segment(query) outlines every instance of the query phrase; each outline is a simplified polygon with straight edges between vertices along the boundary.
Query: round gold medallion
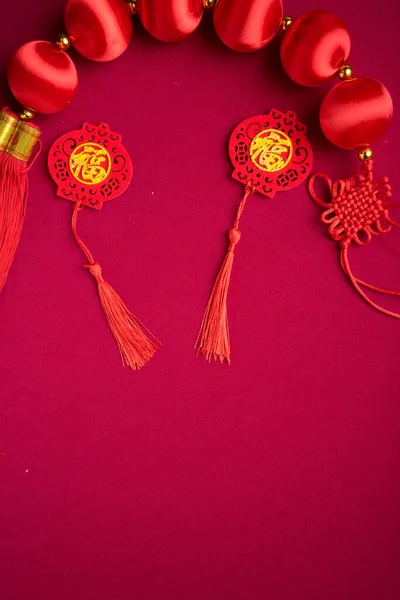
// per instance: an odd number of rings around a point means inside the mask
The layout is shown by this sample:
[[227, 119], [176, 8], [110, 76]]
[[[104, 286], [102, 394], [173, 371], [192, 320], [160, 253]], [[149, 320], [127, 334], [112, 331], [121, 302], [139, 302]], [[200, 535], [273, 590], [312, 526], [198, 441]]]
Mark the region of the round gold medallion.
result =
[[85, 185], [95, 185], [100, 183], [108, 177], [111, 169], [111, 158], [108, 152], [103, 146], [91, 142], [87, 142], [76, 147], [72, 153], [69, 160], [69, 165], [71, 173], [76, 180]]
[[277, 129], [267, 129], [262, 131], [253, 138], [250, 147], [250, 156], [252, 161], [257, 168], [263, 171], [270, 172], [280, 171], [288, 165], [292, 157], [293, 147], [290, 138], [283, 132]]

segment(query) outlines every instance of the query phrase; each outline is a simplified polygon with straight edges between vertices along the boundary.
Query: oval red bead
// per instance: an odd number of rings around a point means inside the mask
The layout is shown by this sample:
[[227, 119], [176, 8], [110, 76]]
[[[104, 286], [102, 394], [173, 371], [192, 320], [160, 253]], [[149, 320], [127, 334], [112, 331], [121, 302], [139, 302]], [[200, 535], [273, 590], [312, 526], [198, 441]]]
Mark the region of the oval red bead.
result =
[[129, 6], [122, 0], [69, 0], [65, 12], [65, 24], [68, 35], [72, 40], [74, 46], [78, 52], [87, 58], [96, 61], [110, 61], [120, 56], [126, 49], [131, 41], [132, 33], [132, 21]]
[[218, 0], [214, 10], [214, 25], [219, 38], [230, 48], [236, 51], [249, 52], [260, 49], [268, 44], [277, 32], [281, 24], [283, 15], [282, 0]]
[[393, 111], [392, 99], [387, 89], [377, 80], [367, 77], [359, 77], [343, 81], [331, 89], [324, 98], [320, 110], [320, 121], [322, 129], [325, 135], [332, 143], [341, 148], [346, 149], [360, 148], [371, 144], [382, 137], [386, 132], [392, 119]]
[[25, 107], [38, 113], [47, 114], [55, 113], [63, 109], [71, 102], [76, 92], [78, 83], [78, 75], [74, 64], [68, 55], [54, 44], [46, 41], [34, 41], [21, 46], [12, 57], [8, 67], [7, 76], [10, 88], [17, 100]]
[[280, 52], [282, 64], [287, 74], [296, 82], [305, 86], [318, 86], [333, 77], [349, 56], [351, 45], [350, 34], [343, 20], [333, 13], [325, 10], [312, 10], [295, 20], [289, 27], [283, 39]]
[[136, 6], [141, 21], [146, 30], [154, 37], [161, 41], [168, 42], [173, 42], [180, 41], [187, 37], [196, 29], [200, 22], [202, 16], [203, 10], [202, 0], [138, 0]]

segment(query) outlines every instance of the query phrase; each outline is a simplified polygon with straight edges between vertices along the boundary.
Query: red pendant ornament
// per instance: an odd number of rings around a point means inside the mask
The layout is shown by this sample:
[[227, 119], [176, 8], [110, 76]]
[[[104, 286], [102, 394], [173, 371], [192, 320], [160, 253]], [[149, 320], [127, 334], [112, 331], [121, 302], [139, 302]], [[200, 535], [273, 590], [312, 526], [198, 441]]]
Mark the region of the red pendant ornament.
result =
[[88, 260], [86, 267], [97, 282], [100, 300], [106, 317], [119, 349], [123, 365], [129, 366], [134, 370], [141, 368], [154, 354], [160, 344], [135, 315], [132, 314], [112, 287], [103, 279], [101, 267], [77, 233], [77, 215], [85, 206], [99, 210], [105, 202], [119, 196], [127, 189], [132, 177], [132, 163], [128, 153], [122, 144], [120, 135], [110, 131], [109, 126], [103, 122], [96, 126], [85, 122], [81, 130], [73, 131], [62, 136], [52, 145], [48, 158], [48, 167], [51, 175], [57, 186], [57, 195], [75, 203], [72, 219], [72, 232], [79, 246]]
[[276, 192], [289, 190], [297, 186], [304, 181], [311, 170], [312, 164], [312, 150], [306, 135], [306, 127], [296, 120], [296, 114], [291, 111], [281, 111], [274, 109], [267, 114], [248, 118], [237, 126], [231, 136], [229, 144], [229, 153], [234, 169], [232, 177], [238, 181], [245, 184], [251, 182], [254, 190], [270, 198], [274, 197]]
[[[356, 290], [368, 304], [384, 314], [400, 319], [400, 314], [388, 310], [378, 305], [370, 299], [364, 290], [368, 289], [383, 294], [395, 296], [400, 296], [400, 291], [387, 290], [365, 282], [354, 276], [350, 267], [348, 256], [348, 251], [351, 245], [365, 246], [370, 243], [373, 237], [390, 231], [393, 225], [400, 228], [400, 224], [393, 220], [389, 213], [392, 197], [391, 189], [387, 177], [373, 178], [373, 160], [367, 160], [362, 162], [361, 172], [348, 179], [337, 180], [333, 183], [327, 175], [320, 173], [313, 175], [310, 179], [309, 188], [312, 198], [325, 209], [321, 216], [322, 222], [329, 226], [328, 230], [333, 240], [339, 242], [340, 252], [340, 264], [345, 274], [349, 279]], [[317, 179], [321, 179], [327, 184], [331, 198], [329, 202], [322, 200], [316, 192], [314, 184]]]
[[239, 227], [241, 217], [248, 198], [256, 192], [271, 199], [277, 192], [289, 190], [301, 184], [308, 176], [312, 167], [312, 149], [306, 137], [306, 127], [296, 120], [295, 112], [272, 109], [268, 114], [248, 118], [237, 126], [230, 137], [229, 152], [234, 169], [232, 177], [245, 186], [245, 192], [239, 207], [233, 228], [229, 232], [229, 247], [225, 258], [217, 277], [209, 299], [195, 345], [198, 354], [202, 353], [209, 362], [213, 359], [230, 364], [231, 351], [227, 310], [227, 297], [234, 257], [235, 249], [241, 238]]
[[[343, 149], [359, 149], [359, 157], [362, 162], [360, 172], [351, 177], [338, 180], [333, 183], [327, 175], [320, 173], [313, 175], [309, 182], [310, 196], [325, 209], [321, 217], [322, 222], [329, 226], [328, 230], [332, 238], [340, 244], [340, 265], [355, 289], [370, 306], [387, 315], [400, 319], [400, 314], [386, 309], [377, 304], [367, 295], [366, 289], [385, 295], [400, 296], [400, 292], [377, 287], [361, 280], [354, 276], [349, 263], [348, 252], [351, 245], [364, 246], [370, 243], [374, 236], [389, 232], [393, 226], [400, 227], [400, 223], [393, 220], [389, 213], [392, 197], [391, 188], [387, 177], [374, 178], [373, 173], [372, 149], [368, 146], [385, 134], [391, 122], [393, 111], [392, 99], [387, 89], [377, 80], [366, 77], [353, 77], [350, 67], [345, 68], [350, 70], [350, 75], [330, 90], [323, 100], [320, 111], [320, 124], [327, 138], [334, 144]], [[322, 179], [328, 186], [331, 201], [327, 202], [321, 199], [315, 189], [314, 183], [318, 179]]]
[[85, 123], [81, 129], [67, 133], [60, 137], [52, 146], [49, 153], [48, 165], [51, 176], [58, 186], [57, 195], [61, 197], [91, 208], [102, 209], [103, 203], [121, 195], [128, 187], [132, 178], [132, 163], [128, 153], [122, 144], [120, 135], [110, 131], [108, 125], [103, 123], [97, 126]]

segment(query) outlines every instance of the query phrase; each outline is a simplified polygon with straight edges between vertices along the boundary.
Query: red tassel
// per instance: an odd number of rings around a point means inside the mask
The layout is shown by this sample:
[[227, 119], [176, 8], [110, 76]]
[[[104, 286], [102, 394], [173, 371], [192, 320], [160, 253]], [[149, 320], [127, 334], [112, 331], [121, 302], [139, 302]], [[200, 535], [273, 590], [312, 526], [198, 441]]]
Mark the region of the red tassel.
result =
[[4, 286], [21, 236], [26, 209], [27, 189], [27, 185], [26, 164], [18, 160], [6, 153], [1, 153], [0, 162], [0, 292]]
[[219, 359], [222, 364], [226, 360], [229, 365], [231, 356], [229, 328], [227, 312], [227, 299], [231, 274], [233, 265], [235, 249], [241, 238], [241, 233], [238, 227], [247, 199], [254, 191], [252, 183], [246, 185], [246, 190], [243, 198], [240, 204], [234, 226], [229, 232], [229, 239], [230, 243], [223, 263], [215, 281], [203, 318], [195, 345], [195, 349], [197, 349], [197, 355], [203, 354], [208, 361]]
[[40, 130], [34, 125], [19, 121], [17, 117], [7, 109], [2, 109], [0, 113], [0, 292], [4, 286], [18, 246], [22, 231], [26, 210], [26, 203], [28, 192], [28, 183], [26, 163], [29, 159], [40, 134]]
[[99, 295], [102, 307], [110, 328], [117, 343], [120, 353], [123, 365], [131, 367], [134, 371], [144, 366], [152, 357], [161, 344], [147, 329], [136, 316], [132, 314], [112, 287], [103, 279], [100, 264], [94, 261], [92, 254], [77, 234], [76, 227], [77, 215], [83, 206], [78, 202], [75, 206], [72, 219], [72, 228], [75, 239], [91, 264], [85, 265], [97, 282]]

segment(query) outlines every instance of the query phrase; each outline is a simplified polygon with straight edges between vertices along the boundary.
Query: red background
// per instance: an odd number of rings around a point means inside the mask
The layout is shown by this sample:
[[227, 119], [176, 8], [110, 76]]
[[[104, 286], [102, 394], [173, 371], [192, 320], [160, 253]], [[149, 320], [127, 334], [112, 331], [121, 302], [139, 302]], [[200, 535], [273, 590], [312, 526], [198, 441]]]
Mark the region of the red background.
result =
[[[277, 40], [263, 52], [247, 55], [234, 54], [217, 41], [209, 17], [192, 37], [177, 46], [153, 41], [136, 22], [133, 44], [121, 58], [110, 64], [94, 64], [75, 55], [80, 77], [79, 91], [72, 106], [59, 115], [40, 119], [44, 151], [30, 175], [29, 206], [23, 236], [9, 280], [0, 299], [0, 452], [1, 517], [0, 538], [1, 597], [10, 600], [104, 600], [132, 598], [140, 600], [396, 600], [400, 593], [399, 556], [399, 322], [375, 312], [357, 296], [339, 269], [337, 247], [328, 237], [304, 186], [272, 200], [254, 196], [244, 212], [229, 299], [233, 365], [229, 368], [196, 359], [192, 347], [212, 283], [226, 247], [226, 236], [243, 190], [231, 179], [226, 142], [239, 121], [274, 107], [292, 109], [308, 125], [316, 167], [335, 177], [350, 175], [358, 164], [353, 153], [336, 149], [322, 138], [316, 112], [326, 88], [302, 89], [289, 81], [279, 65]], [[46, 168], [47, 151], [56, 138], [86, 121], [105, 121], [122, 136], [134, 162], [134, 178], [128, 191], [98, 212], [86, 210], [80, 219], [80, 233], [102, 265], [106, 278], [165, 345], [148, 365], [137, 374], [120, 366], [118, 352], [102, 314], [95, 287], [70, 232], [71, 203], [58, 198]], [[400, 100], [398, 71], [400, 7], [397, 0], [382, 2], [287, 0], [284, 13], [296, 16], [313, 7], [331, 8], [346, 19], [353, 37], [351, 63], [357, 73], [380, 78], [392, 92], [396, 109]], [[57, 0], [2, 2], [1, 102], [11, 104], [5, 85], [6, 62], [15, 48], [31, 39], [53, 39], [62, 26], [63, 1]], [[399, 287], [399, 236], [394, 233], [350, 254], [355, 273], [378, 285]], [[389, 175], [395, 191], [399, 189], [399, 121], [396, 117], [387, 137], [376, 145], [376, 173]]]

